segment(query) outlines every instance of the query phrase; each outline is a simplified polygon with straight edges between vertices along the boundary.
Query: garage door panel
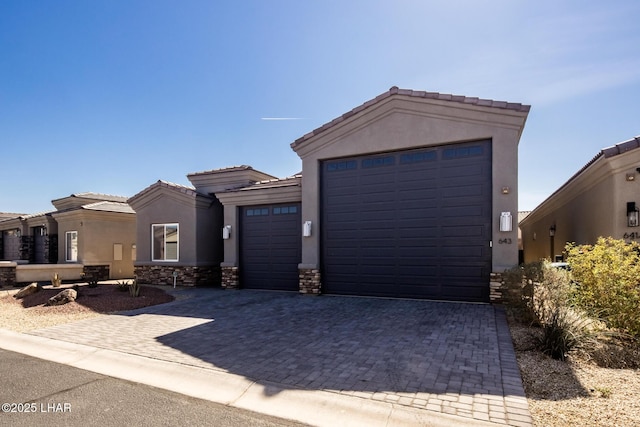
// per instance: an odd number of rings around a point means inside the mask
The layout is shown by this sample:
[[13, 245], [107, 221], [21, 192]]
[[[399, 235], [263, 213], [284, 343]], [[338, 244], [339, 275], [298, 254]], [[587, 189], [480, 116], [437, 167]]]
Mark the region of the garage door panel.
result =
[[299, 203], [245, 207], [241, 208], [240, 253], [240, 280], [243, 287], [253, 289], [265, 289], [298, 291], [299, 287], [298, 278], [298, 267], [301, 257], [301, 211]]
[[[491, 141], [476, 142], [326, 162], [322, 168], [322, 249], [323, 283], [325, 292], [335, 293], [480, 301], [487, 301], [491, 251], [487, 247], [491, 234]], [[351, 165], [350, 169], [338, 171], [337, 167], [328, 167], [331, 163]], [[447, 292], [449, 279], [455, 289]], [[349, 186], [338, 189], [346, 180]], [[337, 248], [348, 244], [347, 239], [357, 243]]]

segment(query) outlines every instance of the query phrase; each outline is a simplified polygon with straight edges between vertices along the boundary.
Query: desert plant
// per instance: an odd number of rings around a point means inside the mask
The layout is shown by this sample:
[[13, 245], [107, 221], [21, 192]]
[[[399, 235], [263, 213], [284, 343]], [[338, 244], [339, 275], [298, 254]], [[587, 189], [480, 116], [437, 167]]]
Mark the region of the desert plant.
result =
[[60, 287], [62, 283], [62, 280], [56, 271], [53, 276], [51, 282], [53, 287]]
[[539, 339], [539, 344], [541, 351], [555, 359], [564, 361], [569, 352], [573, 350], [590, 348], [595, 346], [601, 331], [590, 318], [568, 306], [556, 306], [546, 313], [547, 317], [541, 321], [542, 333]]
[[535, 284], [542, 282], [544, 275], [543, 262], [535, 262], [520, 265], [505, 271], [502, 277], [506, 287], [506, 291], [503, 295], [504, 301], [518, 321], [529, 324], [533, 324], [537, 323], [537, 318], [534, 309], [534, 292]]
[[118, 290], [124, 292], [128, 291], [129, 289], [129, 283], [126, 281], [118, 281], [116, 284]]
[[138, 297], [140, 293], [140, 286], [137, 281], [137, 279], [134, 279], [132, 283], [129, 286], [129, 291], [131, 296], [134, 297]]
[[600, 313], [609, 326], [620, 329], [640, 339], [640, 244], [633, 242], [629, 243], [609, 237], [600, 237], [594, 245], [582, 245], [568, 244], [566, 250], [568, 255], [567, 260], [571, 266], [573, 278], [580, 285], [575, 288], [575, 301], [577, 305], [590, 313]]
[[513, 294], [510, 299], [520, 308], [521, 320], [539, 326], [541, 331], [537, 344], [541, 351], [555, 359], [564, 360], [569, 352], [573, 350], [589, 347], [597, 340], [600, 330], [598, 323], [573, 306], [574, 285], [568, 271], [551, 267], [548, 261], [521, 266], [518, 271], [512, 270], [507, 276], [507, 280], [515, 283], [514, 288], [519, 291]]

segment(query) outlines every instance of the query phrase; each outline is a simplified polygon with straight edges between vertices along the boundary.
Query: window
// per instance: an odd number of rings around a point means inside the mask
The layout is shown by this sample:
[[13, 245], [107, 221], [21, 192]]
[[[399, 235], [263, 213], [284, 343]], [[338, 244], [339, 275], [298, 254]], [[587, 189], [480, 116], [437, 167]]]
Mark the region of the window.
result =
[[274, 207], [273, 210], [273, 214], [275, 215], [292, 214], [296, 214], [297, 212], [297, 206], [284, 206], [282, 207]]
[[246, 216], [265, 216], [269, 215], [269, 209], [267, 208], [256, 208], [254, 209], [246, 209]]
[[70, 231], [65, 233], [65, 244], [66, 262], [76, 262], [78, 255], [78, 235], [77, 231]]
[[179, 239], [179, 235], [178, 224], [154, 224], [152, 227], [152, 261], [178, 261], [179, 253], [178, 247]]

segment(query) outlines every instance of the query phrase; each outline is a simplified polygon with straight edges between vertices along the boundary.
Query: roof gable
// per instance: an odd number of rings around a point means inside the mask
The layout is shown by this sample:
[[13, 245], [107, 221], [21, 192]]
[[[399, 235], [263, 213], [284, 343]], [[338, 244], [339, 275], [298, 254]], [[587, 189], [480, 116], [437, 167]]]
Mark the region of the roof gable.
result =
[[296, 152], [301, 147], [314, 138], [371, 110], [392, 98], [401, 98], [426, 101], [430, 101], [442, 104], [449, 103], [453, 105], [484, 108], [501, 110], [505, 113], [512, 112], [526, 115], [530, 110], [530, 106], [518, 103], [514, 103], [485, 99], [447, 94], [442, 94], [437, 92], [417, 91], [406, 89], [400, 89], [395, 86], [385, 92], [325, 124], [296, 140], [291, 144], [291, 148]]
[[127, 200], [128, 204], [136, 211], [143, 209], [147, 206], [163, 198], [167, 197], [178, 201], [185, 204], [192, 204], [199, 200], [203, 200], [208, 204], [214, 199], [210, 196], [197, 192], [194, 188], [161, 180], [159, 180]]

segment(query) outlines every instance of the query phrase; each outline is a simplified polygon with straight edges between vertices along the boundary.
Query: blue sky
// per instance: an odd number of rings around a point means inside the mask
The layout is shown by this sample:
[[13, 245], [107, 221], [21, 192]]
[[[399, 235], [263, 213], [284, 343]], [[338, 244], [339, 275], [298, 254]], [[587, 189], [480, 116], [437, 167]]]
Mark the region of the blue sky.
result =
[[[640, 135], [640, 2], [611, 0], [607, 2], [490, 0], [484, 1], [237, 0], [233, 1], [97, 0], [1, 0], [0, 9], [0, 211], [30, 213], [52, 210], [51, 200], [86, 191], [131, 196], [160, 179], [188, 185], [187, 173], [244, 164], [280, 177], [300, 172], [301, 162], [288, 144], [310, 131], [394, 86], [530, 104], [532, 108], [519, 145], [520, 210], [533, 209], [603, 148]], [[263, 120], [278, 117], [298, 120]]]

